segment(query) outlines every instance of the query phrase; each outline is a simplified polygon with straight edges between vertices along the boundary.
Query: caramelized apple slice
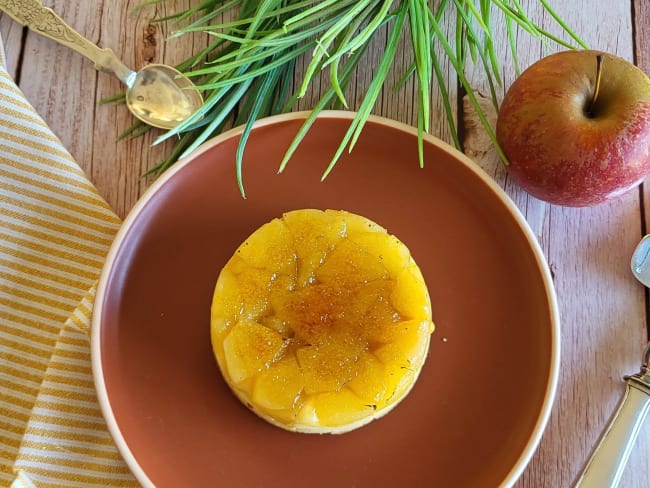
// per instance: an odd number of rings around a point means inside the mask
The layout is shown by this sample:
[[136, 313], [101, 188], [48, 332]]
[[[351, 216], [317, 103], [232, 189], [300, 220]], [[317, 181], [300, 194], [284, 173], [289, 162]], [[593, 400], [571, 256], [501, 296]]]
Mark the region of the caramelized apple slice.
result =
[[253, 402], [262, 407], [273, 410], [292, 410], [304, 386], [304, 382], [295, 356], [291, 355], [287, 355], [264, 371], [257, 377], [252, 396]]
[[330, 392], [317, 394], [308, 397], [298, 414], [297, 421], [309, 426], [328, 427], [335, 427], [347, 425], [363, 419], [373, 414], [376, 409], [374, 405], [366, 403], [358, 397], [351, 391], [347, 389], [343, 389], [337, 393]]
[[212, 319], [215, 323], [215, 327], [222, 333], [232, 324], [242, 319], [257, 321], [268, 315], [270, 300], [277, 295], [284, 296], [295, 287], [295, 274], [291, 276], [277, 273], [269, 269], [248, 267], [239, 255], [234, 255], [221, 272], [215, 288], [212, 304]]
[[275, 273], [288, 276], [295, 276], [297, 271], [297, 257], [292, 235], [282, 220], [275, 219], [262, 226], [237, 248], [236, 254], [252, 268], [268, 269]]
[[344, 225], [344, 234], [346, 237], [366, 232], [377, 233], [385, 233], [386, 229], [373, 221], [367, 218], [353, 213], [333, 210], [326, 210], [324, 214], [332, 216]]
[[410, 254], [407, 248], [401, 243], [397, 237], [385, 233], [367, 232], [350, 235], [350, 240], [370, 254], [377, 257], [379, 262], [387, 271], [391, 278], [395, 279], [410, 263]]
[[359, 373], [350, 381], [345, 386], [366, 403], [379, 406], [387, 396], [387, 392], [392, 386], [386, 382], [386, 369], [383, 363], [376, 358], [373, 354], [364, 351], [361, 355]]
[[279, 355], [284, 345], [283, 337], [277, 332], [250, 320], [244, 320], [232, 326], [228, 334], [223, 340], [223, 349], [227, 372], [233, 382], [239, 383], [266, 370]]
[[327, 342], [332, 330], [335, 321], [341, 318], [347, 304], [353, 298], [349, 290], [327, 284], [315, 284], [297, 290], [290, 294], [273, 297], [271, 302], [273, 310], [293, 330], [295, 341], [300, 344], [306, 344], [313, 345]]
[[343, 386], [358, 374], [360, 350], [352, 344], [337, 344], [308, 345], [297, 349], [296, 354], [301, 373], [304, 380], [304, 392], [309, 395], [316, 393], [339, 391]]
[[224, 334], [227, 328], [231, 326], [242, 313], [244, 306], [244, 298], [241, 292], [238, 278], [230, 268], [226, 265], [222, 270], [217, 281], [214, 292], [211, 310], [211, 333], [213, 337], [213, 341]]
[[413, 262], [396, 277], [395, 286], [391, 295], [391, 302], [400, 315], [406, 319], [421, 320], [430, 320], [431, 316], [431, 306], [429, 296], [426, 288], [422, 286], [424, 279], [418, 266]]
[[388, 278], [388, 271], [377, 258], [377, 256], [370, 253], [351, 240], [349, 239], [342, 239], [324, 260], [315, 272], [315, 276], [319, 283], [337, 283], [341, 287]]
[[293, 246], [298, 252], [298, 286], [305, 286], [315, 281], [315, 271], [325, 259], [330, 252], [345, 234], [345, 224], [332, 215], [322, 211], [309, 209], [307, 210], [295, 211], [284, 214], [283, 219], [293, 238]]
[[397, 323], [390, 342], [376, 348], [373, 352], [380, 361], [385, 364], [396, 363], [406, 368], [410, 367], [417, 368], [421, 365], [428, 349], [428, 339], [432, 331], [430, 322], [426, 320], [415, 320]]

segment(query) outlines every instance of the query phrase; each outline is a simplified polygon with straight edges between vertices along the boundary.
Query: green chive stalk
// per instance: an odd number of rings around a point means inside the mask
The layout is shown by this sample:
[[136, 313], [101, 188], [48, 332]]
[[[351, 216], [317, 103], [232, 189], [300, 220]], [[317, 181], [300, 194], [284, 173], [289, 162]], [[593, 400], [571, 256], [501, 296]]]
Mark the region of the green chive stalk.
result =
[[[329, 75], [329, 84], [296, 135], [279, 167], [282, 172], [320, 112], [330, 108], [348, 107], [345, 92], [357, 67], [374, 36], [383, 29], [387, 34], [386, 46], [374, 70], [374, 75], [349, 127], [323, 176], [327, 177], [344, 151], [353, 149], [393, 67], [398, 46], [403, 36], [408, 36], [413, 54], [413, 62], [397, 84], [397, 89], [413, 76], [417, 87], [417, 120], [419, 164], [423, 165], [423, 134], [429, 131], [431, 88], [435, 83], [440, 93], [454, 144], [460, 149], [460, 141], [437, 47], [441, 48], [503, 162], [508, 162], [464, 72], [468, 59], [484, 69], [494, 106], [498, 107], [496, 87], [501, 85], [500, 67], [494, 45], [495, 36], [502, 33], [493, 31], [494, 17], [504, 16], [509, 49], [518, 75], [519, 68], [515, 39], [516, 28], [520, 28], [531, 36], [569, 48], [586, 47], [584, 43], [553, 10], [547, 0], [539, 0], [540, 4], [568, 35], [573, 42], [566, 42], [533, 23], [527, 16], [519, 0], [438, 0], [433, 7], [428, 0], [199, 0], [192, 8], [156, 20], [171, 23], [175, 29], [173, 37], [195, 32], [203, 33], [212, 40], [207, 47], [181, 63], [178, 68], [195, 82], [204, 95], [205, 103], [191, 118], [158, 138], [157, 143], [172, 137], [177, 141], [170, 155], [149, 173], [159, 173], [229, 125], [242, 125], [243, 129], [236, 155], [237, 185], [245, 197], [242, 166], [246, 144], [255, 121], [267, 116], [290, 111], [309, 88], [316, 76], [325, 70]], [[300, 56], [309, 56], [298, 90], [293, 91], [296, 62]], [[456, 38], [447, 39], [442, 23], [449, 18], [456, 19]], [[123, 135], [133, 137], [147, 129], [137, 124]], [[221, 13], [236, 12], [232, 21], [217, 23]], [[166, 0], [149, 0], [140, 6], [164, 2]]]

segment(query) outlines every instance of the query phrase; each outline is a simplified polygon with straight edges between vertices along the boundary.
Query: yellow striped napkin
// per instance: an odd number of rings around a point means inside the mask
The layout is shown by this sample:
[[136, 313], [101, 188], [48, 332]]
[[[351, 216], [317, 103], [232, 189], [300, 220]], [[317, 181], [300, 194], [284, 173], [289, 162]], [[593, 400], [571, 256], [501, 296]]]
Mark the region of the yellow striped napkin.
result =
[[0, 486], [23, 487], [43, 487], [138, 486], [120, 457], [108, 433], [97, 403], [91, 374], [88, 333], [95, 286], [103, 261], [120, 222], [60, 142], [28, 103], [4, 68], [4, 54], [0, 38]]

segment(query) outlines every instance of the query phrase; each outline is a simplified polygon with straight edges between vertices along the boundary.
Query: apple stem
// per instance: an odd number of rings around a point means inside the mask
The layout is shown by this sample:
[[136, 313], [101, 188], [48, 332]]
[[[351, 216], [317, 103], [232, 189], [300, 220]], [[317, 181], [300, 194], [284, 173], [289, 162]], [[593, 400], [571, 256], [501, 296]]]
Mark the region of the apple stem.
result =
[[604, 56], [602, 53], [597, 55], [596, 59], [597, 61], [596, 73], [596, 77], [594, 91], [593, 96], [586, 114], [591, 117], [594, 117], [595, 115], [594, 111], [596, 102], [598, 97], [600, 88], [602, 71], [602, 65], [604, 60]]

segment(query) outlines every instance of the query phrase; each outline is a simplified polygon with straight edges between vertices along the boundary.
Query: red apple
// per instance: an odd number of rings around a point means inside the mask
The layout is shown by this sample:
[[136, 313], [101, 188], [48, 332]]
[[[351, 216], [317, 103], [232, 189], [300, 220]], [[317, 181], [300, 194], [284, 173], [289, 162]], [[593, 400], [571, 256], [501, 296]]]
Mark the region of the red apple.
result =
[[650, 80], [646, 74], [628, 61], [610, 54], [587, 50], [561, 52], [547, 56], [531, 66], [518, 77], [509, 89], [499, 110], [496, 132], [497, 138], [509, 162], [508, 173], [517, 184], [536, 197], [554, 204], [569, 206], [588, 206], [603, 202], [636, 186], [650, 173]]

